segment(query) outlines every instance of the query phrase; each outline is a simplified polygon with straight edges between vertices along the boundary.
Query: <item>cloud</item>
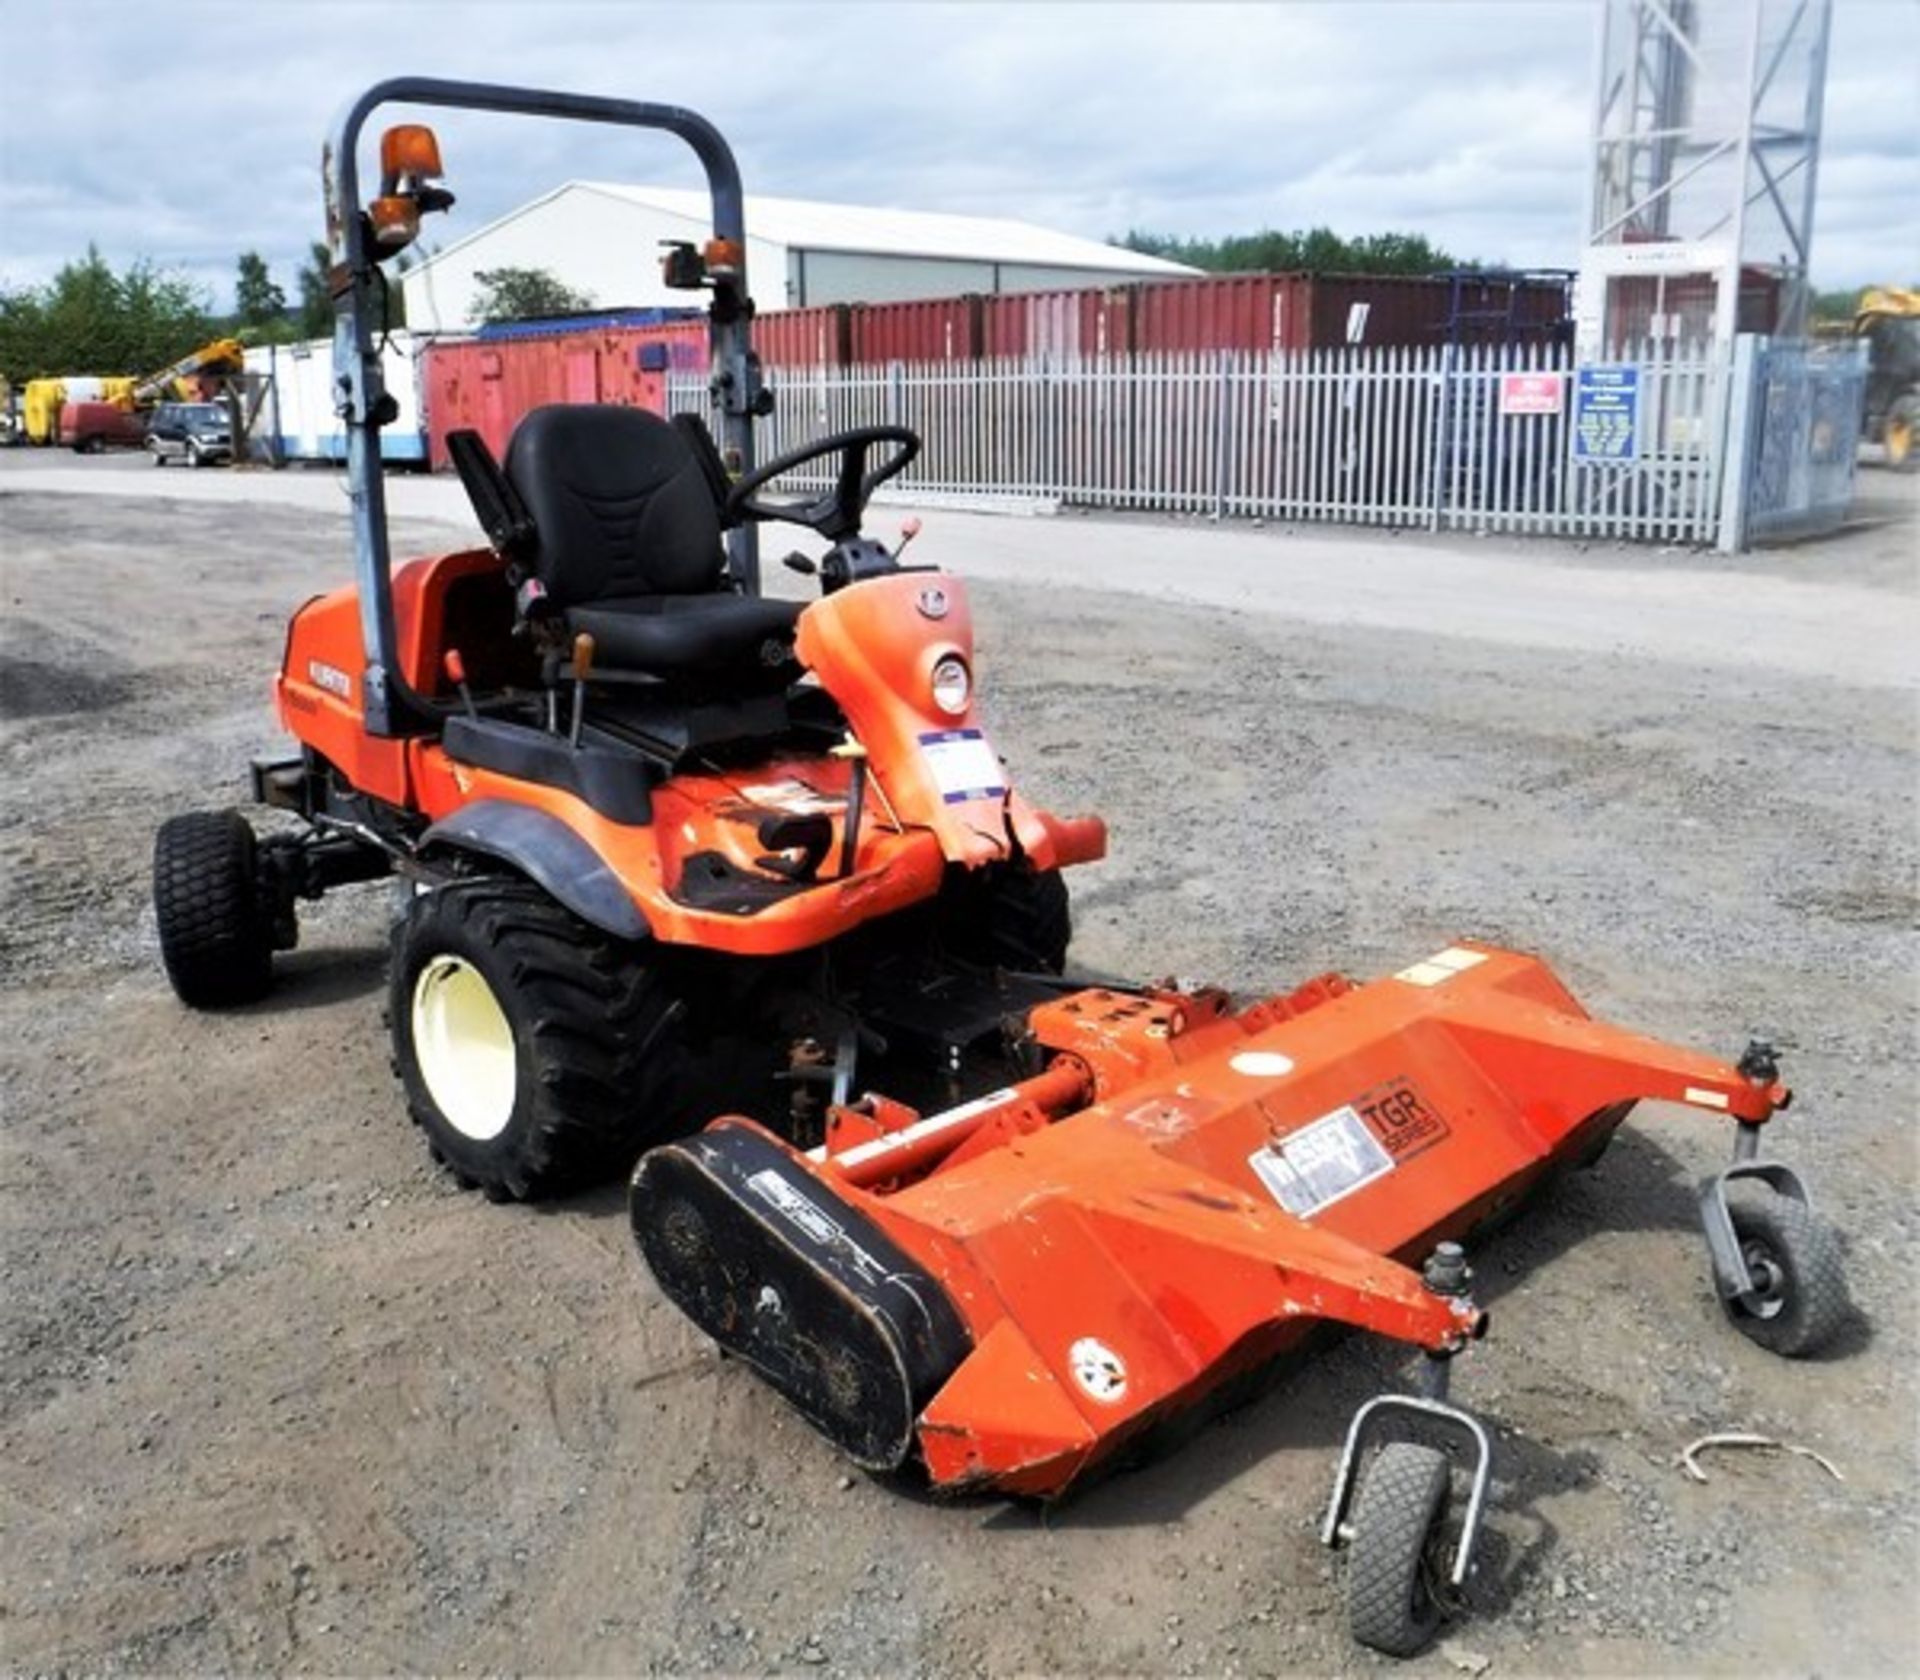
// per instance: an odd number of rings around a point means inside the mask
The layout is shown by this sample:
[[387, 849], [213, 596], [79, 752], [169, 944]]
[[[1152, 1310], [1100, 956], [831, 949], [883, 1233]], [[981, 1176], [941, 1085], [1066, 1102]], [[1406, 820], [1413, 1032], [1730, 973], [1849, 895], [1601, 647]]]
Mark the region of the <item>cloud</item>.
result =
[[[405, 72], [579, 88], [687, 103], [712, 115], [732, 138], [753, 191], [1020, 217], [1099, 238], [1137, 227], [1194, 235], [1325, 223], [1346, 234], [1418, 230], [1460, 255], [1533, 264], [1573, 263], [1584, 209], [1595, 12], [1587, 0], [1275, 5], [677, 5], [418, 3], [275, 5], [173, 0], [162, 6], [13, 3], [5, 11], [10, 66], [33, 65], [32, 92], [0, 107], [0, 276], [39, 280], [93, 241], [120, 263], [142, 254], [183, 269], [226, 297], [237, 252], [261, 249], [284, 282], [320, 228], [318, 150], [337, 106], [370, 80]], [[1914, 110], [1920, 103], [1920, 6], [1840, 0], [1835, 19], [1814, 268], [1822, 285], [1920, 277]], [[570, 176], [694, 183], [692, 162], [667, 142], [495, 118], [437, 118], [460, 204], [446, 231], [455, 237]]]

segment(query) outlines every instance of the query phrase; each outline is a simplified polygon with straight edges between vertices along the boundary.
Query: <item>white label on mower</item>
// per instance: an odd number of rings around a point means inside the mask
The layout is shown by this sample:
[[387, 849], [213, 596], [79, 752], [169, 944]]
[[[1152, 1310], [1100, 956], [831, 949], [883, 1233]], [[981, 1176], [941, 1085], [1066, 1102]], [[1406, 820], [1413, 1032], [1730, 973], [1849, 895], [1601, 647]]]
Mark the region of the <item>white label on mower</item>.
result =
[[750, 803], [794, 815], [827, 814], [840, 811], [846, 803], [843, 796], [820, 791], [800, 779], [791, 777], [778, 782], [766, 784], [750, 784], [742, 787], [741, 792]]
[[1076, 1382], [1090, 1397], [1104, 1404], [1117, 1404], [1126, 1394], [1127, 1374], [1125, 1365], [1117, 1353], [1097, 1338], [1088, 1337], [1075, 1340], [1069, 1351], [1070, 1368]]
[[1346, 1106], [1251, 1154], [1248, 1163], [1285, 1211], [1304, 1219], [1393, 1170], [1394, 1160], [1352, 1106]]
[[983, 798], [998, 798], [1007, 792], [1000, 760], [981, 730], [969, 728], [927, 733], [919, 736], [920, 749], [945, 804]]
[[1404, 982], [1425, 987], [1438, 985], [1485, 961], [1487, 954], [1453, 946], [1397, 973], [1394, 977]]
[[1683, 1093], [1684, 1100], [1689, 1104], [1723, 1111], [1728, 1109], [1730, 1105], [1729, 1098], [1724, 1094], [1696, 1087], [1686, 1087]]
[[866, 1277], [885, 1277], [886, 1271], [879, 1261], [854, 1242], [841, 1225], [793, 1186], [775, 1170], [768, 1168], [751, 1175], [746, 1186], [779, 1214], [822, 1247], [836, 1249]]

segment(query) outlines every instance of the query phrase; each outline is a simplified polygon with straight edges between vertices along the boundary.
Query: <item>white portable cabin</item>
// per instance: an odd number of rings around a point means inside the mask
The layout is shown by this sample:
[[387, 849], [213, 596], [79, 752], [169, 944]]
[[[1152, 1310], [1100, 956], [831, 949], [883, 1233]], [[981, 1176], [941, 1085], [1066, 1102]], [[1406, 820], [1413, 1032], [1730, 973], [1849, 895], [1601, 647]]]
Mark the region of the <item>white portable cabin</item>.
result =
[[[332, 389], [332, 340], [322, 339], [294, 344], [251, 347], [245, 353], [245, 371], [271, 380], [254, 433], [282, 462], [343, 462], [347, 443]], [[380, 434], [382, 459], [388, 463], [427, 465], [428, 449], [424, 393], [424, 356], [430, 338], [398, 329], [389, 335], [382, 360], [384, 381], [400, 412]]]

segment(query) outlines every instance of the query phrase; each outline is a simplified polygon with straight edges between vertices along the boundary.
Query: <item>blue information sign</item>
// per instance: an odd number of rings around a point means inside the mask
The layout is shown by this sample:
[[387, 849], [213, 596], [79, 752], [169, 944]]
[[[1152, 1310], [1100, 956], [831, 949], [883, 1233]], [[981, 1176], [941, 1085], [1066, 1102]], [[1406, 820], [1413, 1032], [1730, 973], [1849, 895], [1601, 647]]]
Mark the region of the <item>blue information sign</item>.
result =
[[1632, 461], [1638, 457], [1639, 368], [1631, 364], [1584, 364], [1576, 369], [1573, 418], [1573, 452], [1575, 461]]

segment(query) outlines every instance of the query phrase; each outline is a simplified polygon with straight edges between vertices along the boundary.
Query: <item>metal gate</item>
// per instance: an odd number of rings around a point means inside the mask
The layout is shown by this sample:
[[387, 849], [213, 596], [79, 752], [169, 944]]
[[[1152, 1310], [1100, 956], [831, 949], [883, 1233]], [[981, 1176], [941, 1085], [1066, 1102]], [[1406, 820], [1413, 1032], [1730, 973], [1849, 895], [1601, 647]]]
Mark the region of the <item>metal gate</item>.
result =
[[[764, 456], [828, 432], [874, 422], [908, 424], [923, 435], [925, 450], [897, 486], [899, 495], [929, 500], [984, 498], [1275, 520], [1333, 520], [1420, 529], [1545, 534], [1706, 546], [1721, 536], [1730, 365], [1710, 348], [1654, 343], [1608, 364], [1578, 365], [1567, 348], [1540, 345], [1393, 347], [1289, 353], [1226, 351], [786, 368], [770, 375], [776, 401], [761, 436]], [[704, 409], [708, 396], [698, 376], [677, 371], [668, 381], [669, 406]]]
[[1782, 540], [1831, 532], [1845, 520], [1852, 496], [1867, 368], [1867, 346], [1857, 342], [1834, 345], [1760, 342], [1753, 348], [1746, 444], [1750, 453], [1743, 536], [1746, 541]]

